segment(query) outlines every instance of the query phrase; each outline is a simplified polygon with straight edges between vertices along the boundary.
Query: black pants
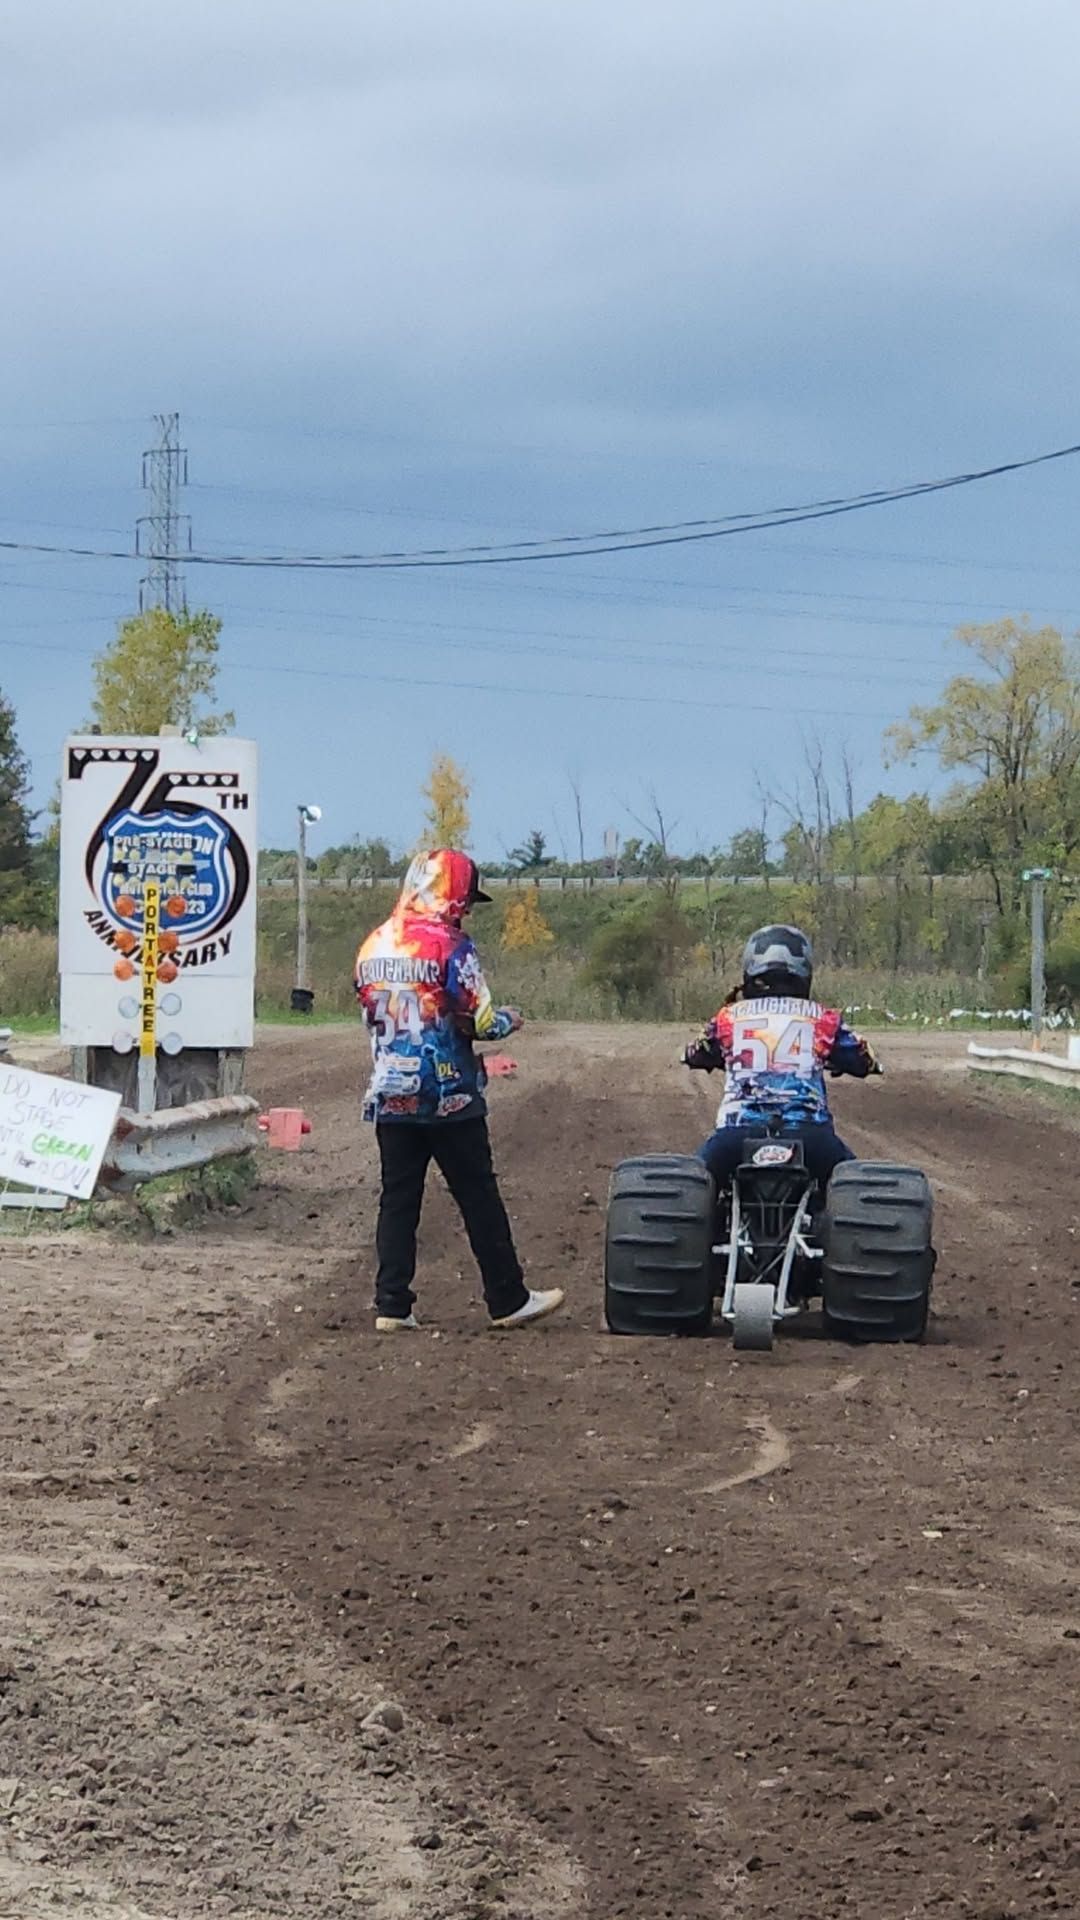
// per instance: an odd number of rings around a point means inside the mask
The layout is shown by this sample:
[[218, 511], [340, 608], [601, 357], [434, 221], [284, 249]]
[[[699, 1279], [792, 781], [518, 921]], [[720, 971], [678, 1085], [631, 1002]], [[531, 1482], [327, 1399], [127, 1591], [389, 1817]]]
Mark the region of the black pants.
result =
[[[824, 1189], [837, 1165], [855, 1157], [830, 1124], [810, 1123], [785, 1130], [778, 1140], [798, 1138], [803, 1142], [805, 1164], [816, 1183]], [[747, 1139], [766, 1137], [764, 1127], [720, 1127], [703, 1144], [698, 1153], [720, 1188], [728, 1184], [741, 1160]]]
[[411, 1284], [415, 1274], [417, 1233], [428, 1165], [435, 1160], [462, 1215], [469, 1241], [481, 1273], [485, 1301], [492, 1319], [505, 1317], [524, 1305], [528, 1295], [495, 1174], [486, 1119], [480, 1118], [446, 1122], [390, 1122], [377, 1126], [382, 1182], [376, 1240], [378, 1259], [375, 1308], [381, 1316], [406, 1318], [415, 1299]]

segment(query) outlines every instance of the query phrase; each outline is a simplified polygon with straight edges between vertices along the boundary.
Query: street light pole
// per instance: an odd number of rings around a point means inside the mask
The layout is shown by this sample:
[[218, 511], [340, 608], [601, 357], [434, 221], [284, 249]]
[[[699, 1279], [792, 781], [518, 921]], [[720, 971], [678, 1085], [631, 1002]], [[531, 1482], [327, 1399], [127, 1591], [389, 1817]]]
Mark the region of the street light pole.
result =
[[302, 806], [299, 811], [298, 863], [297, 888], [297, 949], [296, 986], [302, 991], [308, 990], [308, 884], [306, 832], [307, 824], [306, 811]]
[[313, 998], [310, 986], [308, 950], [308, 891], [307, 828], [321, 819], [321, 808], [303, 804], [298, 807], [297, 927], [296, 986], [293, 995], [293, 1011], [305, 1013], [312, 1012]]

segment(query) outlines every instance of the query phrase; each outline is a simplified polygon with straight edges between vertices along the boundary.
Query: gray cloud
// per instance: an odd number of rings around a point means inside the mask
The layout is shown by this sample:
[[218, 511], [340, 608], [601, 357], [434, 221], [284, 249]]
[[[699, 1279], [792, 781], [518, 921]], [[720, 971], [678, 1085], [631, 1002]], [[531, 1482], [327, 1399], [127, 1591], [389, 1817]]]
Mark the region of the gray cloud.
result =
[[26, 345], [76, 280], [82, 334], [127, 333], [168, 356], [179, 310], [201, 353], [216, 338], [224, 365], [277, 362], [299, 332], [311, 354], [367, 354], [418, 388], [449, 374], [502, 387], [524, 364], [546, 381], [561, 350], [591, 348], [603, 371], [605, 346], [671, 329], [676, 347], [792, 336], [799, 318], [853, 288], [884, 298], [919, 298], [929, 284], [954, 294], [1062, 272], [1055, 250], [1076, 204], [1078, 158], [1071, 99], [1080, 21], [1069, 6], [908, 5], [887, 17], [875, 8], [682, 5], [660, 11], [621, 3], [530, 6], [195, 4], [172, 16], [123, 4], [75, 9], [62, 0], [9, 28], [11, 112], [2, 190], [13, 270], [29, 300], [3, 323], [10, 345]]
[[[673, 4], [401, 0], [191, 0], [183, 9], [47, 0], [3, 28], [0, 200], [8, 296], [0, 305], [0, 412], [16, 419], [141, 417], [167, 403], [183, 407], [201, 479], [237, 490], [196, 497], [201, 539], [334, 546], [348, 523], [289, 495], [364, 504], [363, 537], [418, 543], [472, 526], [560, 526], [767, 502], [831, 480], [861, 484], [1071, 435], [1080, 155], [1074, 105], [1080, 18], [1070, 0], [909, 1], [901, 8], [680, 0]], [[110, 524], [133, 513], [122, 492], [142, 427], [76, 451], [25, 435], [0, 448], [12, 513]], [[363, 605], [419, 618], [451, 594], [527, 628], [543, 607], [533, 574], [519, 581], [367, 586]], [[553, 703], [542, 725], [532, 792], [563, 749], [604, 762], [608, 742]], [[275, 701], [246, 683], [238, 691], [284, 753]], [[52, 722], [27, 672], [17, 690], [42, 743]], [[950, 523], [968, 547], [999, 537], [959, 504]], [[628, 710], [612, 723], [612, 754], [648, 731]], [[674, 722], [656, 751], [677, 769], [682, 741]], [[214, 585], [239, 610], [247, 589], [231, 579]], [[226, 425], [259, 425], [263, 437], [221, 439]], [[657, 621], [623, 607], [623, 630]], [[708, 579], [704, 557], [679, 563]], [[333, 608], [359, 604], [343, 586]]]

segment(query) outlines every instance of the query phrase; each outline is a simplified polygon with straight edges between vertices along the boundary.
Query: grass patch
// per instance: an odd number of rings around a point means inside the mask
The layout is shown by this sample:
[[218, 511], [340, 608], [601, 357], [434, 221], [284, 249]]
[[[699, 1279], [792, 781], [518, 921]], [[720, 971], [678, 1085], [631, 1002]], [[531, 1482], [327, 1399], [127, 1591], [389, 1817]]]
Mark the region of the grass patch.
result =
[[139, 1212], [155, 1234], [197, 1226], [211, 1215], [234, 1210], [242, 1206], [258, 1183], [259, 1174], [255, 1153], [230, 1155], [201, 1167], [150, 1181], [135, 1190], [133, 1197]]
[[[776, 881], [769, 888], [689, 881], [681, 888], [661, 960], [622, 996], [597, 967], [597, 953], [621, 931], [654, 918], [663, 905], [661, 890], [632, 885], [591, 891], [515, 888], [501, 890], [494, 904], [479, 907], [470, 922], [496, 1000], [520, 1007], [533, 1020], [674, 1019], [693, 1028], [716, 1010], [738, 973], [744, 938], [753, 925], [772, 920], [805, 922], [824, 952], [858, 954], [860, 965], [820, 965], [816, 986], [823, 1002], [849, 1009], [858, 1026], [887, 1028], [886, 1008], [902, 1022], [968, 1026], [948, 1019], [951, 1009], [1014, 1006], [1018, 990], [1008, 968], [981, 982], [974, 974], [984, 935], [978, 893], [957, 881], [908, 902], [914, 925], [904, 931], [893, 924], [900, 907], [890, 890], [874, 883], [833, 901], [847, 935], [830, 940], [815, 922], [827, 905], [811, 890]], [[289, 996], [295, 981], [295, 901], [287, 888], [260, 892], [256, 1016], [267, 1027], [328, 1025], [355, 1018], [353, 968], [359, 943], [392, 910], [396, 887], [313, 890], [311, 902], [310, 957], [316, 1010], [309, 1016], [292, 1013]], [[26, 1037], [56, 1032], [56, 936], [16, 930], [0, 939], [0, 1022]], [[540, 932], [531, 947], [520, 941], [522, 903], [531, 909]], [[997, 1022], [971, 1022], [972, 1031], [991, 1031]]]
[[[26, 1237], [32, 1232], [36, 1234], [60, 1230], [67, 1225], [70, 1214], [74, 1209], [74, 1203], [69, 1203], [66, 1209], [52, 1207], [47, 1204], [41, 1208], [26, 1206], [0, 1207], [0, 1239]], [[12, 1181], [6, 1190], [13, 1193], [27, 1193], [31, 1191]]]
[[297, 1013], [287, 1006], [271, 1006], [259, 1006], [257, 1014], [257, 1027], [285, 1027], [338, 1026], [356, 1023], [359, 1017], [354, 1007], [349, 1013], [335, 1008], [320, 1009], [317, 1005], [310, 1014]]
[[66, 1230], [106, 1231], [122, 1237], [150, 1238], [196, 1228], [209, 1218], [243, 1207], [260, 1181], [257, 1157], [254, 1152], [231, 1155], [200, 1168], [164, 1175], [148, 1181], [129, 1193], [99, 1196], [87, 1203], [74, 1204], [63, 1213], [35, 1216], [35, 1231], [46, 1221]]
[[982, 1090], [998, 1106], [1020, 1106], [1028, 1110], [1054, 1111], [1058, 1117], [1080, 1126], [1080, 1089], [1054, 1085], [1020, 1076], [992, 1076], [987, 1073], [971, 1077], [977, 1080]]

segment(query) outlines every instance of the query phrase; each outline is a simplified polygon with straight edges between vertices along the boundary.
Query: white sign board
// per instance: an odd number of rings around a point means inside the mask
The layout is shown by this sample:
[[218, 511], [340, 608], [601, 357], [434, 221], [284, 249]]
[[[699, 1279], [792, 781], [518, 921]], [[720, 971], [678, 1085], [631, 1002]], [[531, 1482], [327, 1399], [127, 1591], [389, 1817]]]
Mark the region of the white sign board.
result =
[[121, 1101], [118, 1094], [14, 1067], [0, 1066], [0, 1180], [86, 1200], [92, 1196], [106, 1149], [110, 1142]]
[[61, 1030], [65, 1044], [133, 1051], [145, 1033], [143, 943], [145, 889], [157, 887], [160, 912], [156, 966], [156, 1042], [167, 1054], [193, 1048], [244, 1048], [253, 1045], [257, 847], [255, 799], [256, 749], [253, 742], [217, 736], [194, 744], [183, 738], [76, 736], [65, 746], [62, 784], [60, 924]]

